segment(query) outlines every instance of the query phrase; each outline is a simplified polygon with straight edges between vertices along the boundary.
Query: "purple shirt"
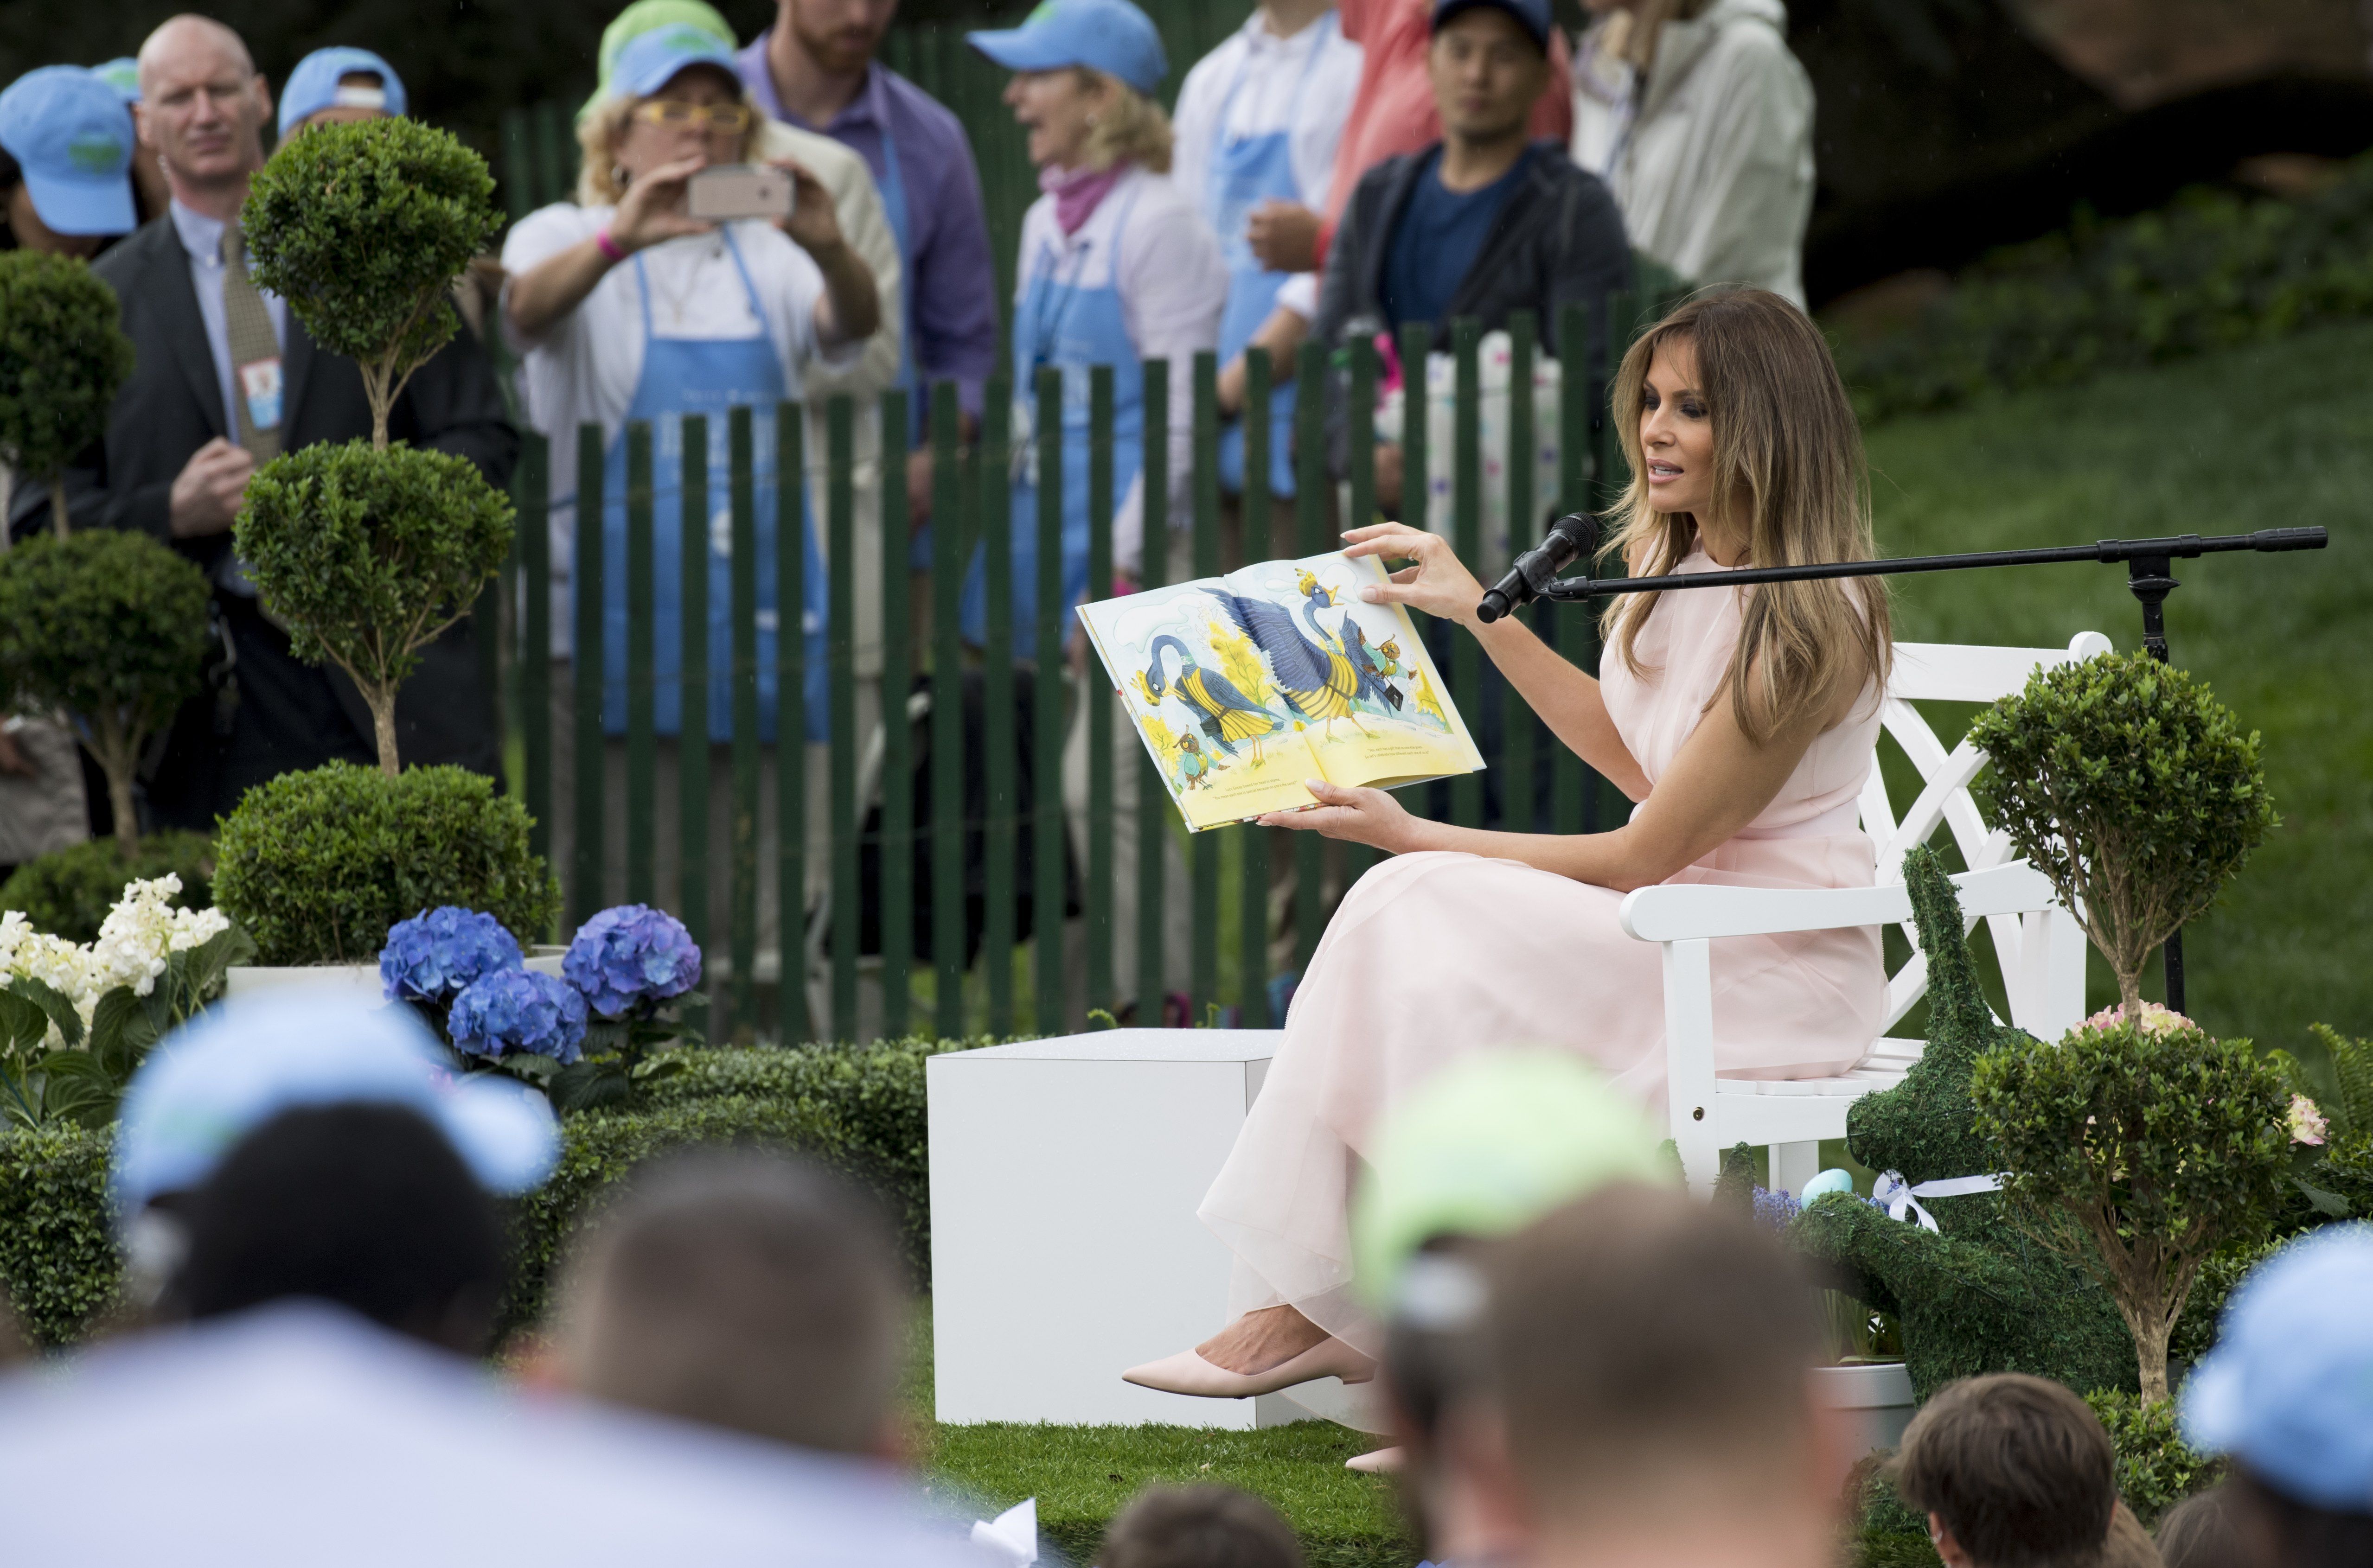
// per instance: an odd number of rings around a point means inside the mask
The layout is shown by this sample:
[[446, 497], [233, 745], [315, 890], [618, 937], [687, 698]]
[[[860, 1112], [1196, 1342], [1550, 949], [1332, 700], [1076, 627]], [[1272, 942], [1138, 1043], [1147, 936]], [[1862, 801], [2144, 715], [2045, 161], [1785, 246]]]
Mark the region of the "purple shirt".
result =
[[865, 86], [828, 125], [813, 126], [781, 105], [766, 60], [771, 28], [737, 54], [740, 75], [763, 109], [779, 121], [832, 136], [863, 157], [888, 204], [886, 145], [894, 142], [906, 205], [904, 248], [909, 352], [926, 381], [957, 380], [965, 410], [978, 412], [983, 382], [995, 367], [998, 342], [996, 277], [979, 178], [966, 136], [954, 114], [906, 79], [876, 62], [869, 69]]

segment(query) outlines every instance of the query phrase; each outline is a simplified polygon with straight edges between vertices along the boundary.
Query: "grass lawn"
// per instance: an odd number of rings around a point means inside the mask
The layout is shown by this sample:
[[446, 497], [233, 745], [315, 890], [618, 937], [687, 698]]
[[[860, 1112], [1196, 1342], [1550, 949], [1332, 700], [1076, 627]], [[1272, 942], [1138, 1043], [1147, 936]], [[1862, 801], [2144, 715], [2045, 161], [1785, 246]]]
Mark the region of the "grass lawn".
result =
[[[2373, 967], [2360, 961], [2373, 905], [2373, 714], [2366, 696], [2373, 656], [2373, 560], [2360, 519], [2373, 480], [2373, 323], [2320, 331], [2285, 343], [1885, 425], [1871, 435], [1880, 546], [1887, 554], [1907, 554], [2323, 524], [2334, 541], [2322, 554], [2222, 556], [2182, 564], [2168, 614], [2173, 653], [2264, 737], [2267, 772], [2285, 821], [2189, 940], [2191, 1008], [2211, 1029], [2300, 1050], [2310, 1020], [2373, 1033]], [[998, 1509], [1035, 1494], [1046, 1539], [1087, 1563], [1107, 1519], [1145, 1481], [1222, 1481], [1266, 1495], [1297, 1524], [1316, 1564], [1396, 1564], [1415, 1562], [1387, 1482], [1341, 1469], [1373, 1440], [1319, 1423], [1244, 1434], [1159, 1427], [941, 1426], [929, 1423], [928, 1324], [912, 1391], [937, 1481]], [[1906, 639], [2057, 645], [2083, 629], [2101, 630], [2126, 650], [2139, 645], [2139, 614], [2119, 567], [2077, 565], [1899, 579], [1897, 630]], [[2113, 1001], [2114, 989], [2096, 959], [2095, 998]]]

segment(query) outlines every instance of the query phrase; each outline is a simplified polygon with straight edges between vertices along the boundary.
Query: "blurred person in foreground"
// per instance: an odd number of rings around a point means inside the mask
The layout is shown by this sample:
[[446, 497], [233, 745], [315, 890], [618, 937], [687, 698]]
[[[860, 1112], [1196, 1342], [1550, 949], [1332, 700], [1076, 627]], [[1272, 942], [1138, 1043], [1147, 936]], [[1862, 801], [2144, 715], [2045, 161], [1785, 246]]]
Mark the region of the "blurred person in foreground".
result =
[[807, 1449], [894, 1461], [905, 1458], [904, 1437], [894, 1405], [910, 1303], [892, 1235], [868, 1197], [812, 1163], [782, 1155], [716, 1151], [676, 1156], [636, 1176], [630, 1190], [579, 1238], [562, 1276], [549, 1370], [577, 1392], [633, 1409]]
[[1535, 1568], [1687, 1563], [1741, 1568], [1831, 1568], [1839, 1547], [1839, 1481], [1849, 1463], [1850, 1421], [1816, 1402], [1809, 1374], [1821, 1358], [1822, 1330], [1816, 1292], [1773, 1237], [1677, 1191], [1621, 1182], [1603, 1189], [1479, 1253], [1444, 1325], [1465, 1319], [1465, 1332], [1451, 1336], [1473, 1365], [1477, 1392], [1455, 1400], [1441, 1416], [1443, 1463], [1467, 1488], [1479, 1516], [1520, 1546], [1510, 1559]]
[[[213, 664], [213, 688], [184, 706], [146, 794], [158, 825], [208, 829], [254, 784], [335, 761], [376, 761], [368, 705], [345, 673], [297, 658], [287, 633], [266, 613], [230, 539], [251, 475], [284, 450], [362, 438], [373, 428], [360, 369], [353, 360], [318, 349], [298, 319], [251, 278], [239, 218], [274, 110], [273, 95], [238, 33], [210, 18], [184, 14], [163, 22], [141, 45], [138, 125], [143, 152], [160, 161], [173, 197], [169, 212], [101, 256], [94, 269], [118, 294], [136, 364], [117, 395], [92, 467], [67, 473], [76, 525], [142, 530], [173, 546], [208, 574], [227, 656]], [[482, 344], [462, 331], [415, 371], [392, 409], [391, 437], [470, 459], [497, 491], [507, 488], [519, 443]], [[403, 757], [411, 766], [452, 763], [494, 775], [500, 760], [491, 694], [479, 677], [478, 630], [467, 617], [423, 649], [419, 668], [398, 692], [396, 723]]]
[[1098, 1560], [1099, 1568], [1303, 1568], [1305, 1557], [1292, 1528], [1270, 1504], [1254, 1495], [1223, 1485], [1149, 1486], [1108, 1526]]
[[2153, 1541], [2165, 1568], [2244, 1568], [2245, 1561], [2241, 1540], [2234, 1523], [2231, 1501], [2227, 1487], [2221, 1482], [2175, 1504], [2161, 1514], [2153, 1531]]
[[2284, 1248], [2244, 1280], [2225, 1308], [2215, 1346], [2184, 1382], [2179, 1395], [2182, 1437], [2197, 1451], [2227, 1457], [2232, 1470], [2219, 1490], [2249, 1568], [2365, 1568], [2373, 1563], [2373, 1225], [2357, 1223], [2325, 1227]]
[[[927, 1565], [973, 1561], [891, 1481], [764, 1446], [507, 1388], [463, 1353], [482, 1351], [507, 1269], [494, 1192], [522, 1191], [548, 1170], [556, 1147], [550, 1115], [511, 1086], [440, 1074], [427, 1030], [404, 1012], [372, 1008], [347, 992], [295, 991], [222, 1005], [164, 1046], [134, 1082], [120, 1138], [118, 1189], [124, 1202], [154, 1208], [167, 1181], [185, 1243], [164, 1305], [186, 1325], [104, 1344], [60, 1374], [0, 1380], [0, 1465], [44, 1504], [11, 1521], [12, 1562], [438, 1564]], [[146, 1458], [135, 1484], [93, 1455]]]
[[[1549, 347], [1564, 306], [1578, 304], [1586, 309], [1592, 344], [1604, 343], [1607, 295], [1632, 284], [1631, 253], [1615, 202], [1600, 179], [1573, 166], [1560, 145], [1532, 141], [1527, 115], [1549, 81], [1551, 22], [1548, 0], [1437, 0], [1427, 62], [1443, 138], [1424, 150], [1386, 159], [1364, 172], [1345, 206], [1319, 287], [1312, 336], [1329, 350], [1421, 323], [1446, 345], [1453, 319], [1471, 317], [1485, 332], [1505, 330], [1511, 312], [1531, 311]], [[1383, 444], [1376, 448], [1376, 493], [1389, 504], [1400, 490], [1400, 448]], [[1412, 388], [1424, 385], [1425, 367], [1409, 365], [1401, 372]], [[1352, 416], [1345, 438], [1362, 438], [1362, 418]]]
[[1814, 96], [1809, 75], [1786, 45], [1787, 12], [1782, 0], [1583, 0], [1595, 20], [1580, 40], [1574, 59], [1572, 155], [1575, 164], [1605, 180], [1613, 190], [1633, 245], [1694, 285], [1738, 284], [1770, 289], [1803, 308], [1802, 246], [1814, 196]]
[[2026, 1374], [2002, 1373], [1956, 1380], [1931, 1396], [1908, 1426], [1896, 1463], [1896, 1485], [1905, 1504], [1925, 1516], [1931, 1541], [1946, 1568], [2096, 1568], [2103, 1562], [2118, 1504], [2115, 1451], [2098, 1420], [2082, 1399], [2057, 1382]]

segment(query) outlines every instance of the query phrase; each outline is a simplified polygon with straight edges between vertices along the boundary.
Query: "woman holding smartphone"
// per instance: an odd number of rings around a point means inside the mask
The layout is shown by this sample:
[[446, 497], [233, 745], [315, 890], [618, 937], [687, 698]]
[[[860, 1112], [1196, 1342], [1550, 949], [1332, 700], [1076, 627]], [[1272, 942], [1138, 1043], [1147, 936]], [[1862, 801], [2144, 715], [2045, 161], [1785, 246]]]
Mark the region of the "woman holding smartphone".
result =
[[[704, 168], [749, 161], [764, 128], [723, 42], [684, 24], [642, 34], [622, 52], [612, 75], [613, 94], [584, 116], [579, 204], [555, 203], [519, 222], [504, 247], [503, 328], [524, 356], [529, 418], [552, 441], [554, 587], [569, 596], [577, 427], [597, 423], [605, 439], [602, 523], [603, 726], [623, 776], [627, 588], [625, 431], [632, 422], [652, 425], [655, 731], [673, 738], [681, 732], [683, 417], [706, 415], [711, 519], [725, 509], [730, 410], [754, 411], [761, 739], [771, 739], [776, 658], [774, 410], [783, 399], [800, 399], [808, 368], [851, 363], [881, 319], [875, 279], [844, 239], [830, 195], [805, 168], [783, 159], [795, 189], [789, 216], [713, 222], [690, 216], [687, 186]], [[731, 532], [708, 527], [708, 741], [731, 740]], [[811, 642], [810, 669], [821, 675], [824, 583], [811, 518], [804, 623]], [[821, 683], [810, 687], [811, 739], [820, 735], [824, 714]], [[672, 834], [660, 834], [660, 883], [672, 882]], [[555, 644], [574, 623], [572, 604], [555, 604]], [[658, 776], [672, 781], [677, 771], [663, 759]]]

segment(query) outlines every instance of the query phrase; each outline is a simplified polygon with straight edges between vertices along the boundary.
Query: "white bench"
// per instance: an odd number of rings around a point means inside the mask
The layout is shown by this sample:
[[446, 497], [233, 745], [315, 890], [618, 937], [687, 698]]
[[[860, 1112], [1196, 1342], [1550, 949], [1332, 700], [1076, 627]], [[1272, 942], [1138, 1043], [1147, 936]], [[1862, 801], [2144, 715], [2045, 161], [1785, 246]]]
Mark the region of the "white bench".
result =
[[2020, 690], [2033, 671], [2110, 651], [2106, 636], [2087, 631], [2063, 650], [1900, 643], [1881, 721], [1922, 778], [1920, 792], [1899, 815], [1888, 796], [1882, 769], [1875, 768], [1859, 801], [1863, 826], [1877, 844], [1877, 888], [1800, 891], [1672, 883], [1637, 889], [1622, 901], [1619, 919], [1628, 934], [1662, 944], [1671, 1131], [1692, 1189], [1711, 1189], [1723, 1150], [1741, 1142], [1770, 1148], [1771, 1186], [1796, 1192], [1818, 1170], [1818, 1140], [1842, 1138], [1852, 1100], [1899, 1083], [1923, 1049], [1923, 1040], [1883, 1037], [1862, 1065], [1838, 1077], [1776, 1082], [1719, 1078], [1714, 1072], [1710, 941], [1727, 937], [1889, 923], [1902, 926], [1913, 953], [1889, 981], [1886, 1027], [1892, 1028], [1925, 993], [1926, 975], [1900, 875], [1902, 855], [1945, 826], [1971, 870], [1957, 878], [1966, 921], [1987, 920], [2013, 1022], [2043, 1039], [2055, 1039], [2084, 1017], [2086, 939], [2040, 874], [2010, 859], [2006, 836], [1984, 824], [1969, 787], [1986, 760], [1967, 739], [1948, 751], [1912, 703], [1919, 701], [1992, 702]]
[[1381, 1431], [1369, 1397], [1331, 1379], [1250, 1400], [1195, 1399], [1124, 1384], [1121, 1370], [1199, 1342], [1224, 1322], [1233, 1255], [1196, 1217], [1196, 1209], [1229, 1154], [1280, 1035], [1276, 1031], [1121, 1029], [933, 1056], [927, 1064], [937, 1419], [946, 1422], [1151, 1423], [1238, 1429], [1321, 1417]]

